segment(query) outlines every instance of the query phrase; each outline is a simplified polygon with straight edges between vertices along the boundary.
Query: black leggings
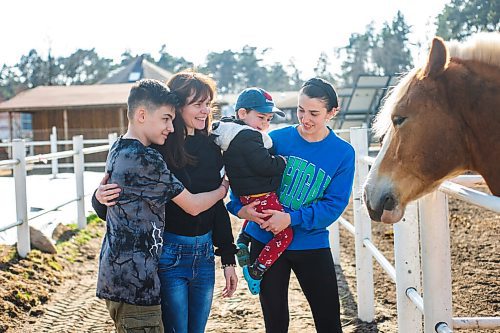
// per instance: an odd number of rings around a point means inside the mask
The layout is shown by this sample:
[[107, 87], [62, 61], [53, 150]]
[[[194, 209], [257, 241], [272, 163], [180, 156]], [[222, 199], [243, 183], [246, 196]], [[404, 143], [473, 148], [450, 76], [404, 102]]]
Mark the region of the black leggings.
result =
[[[266, 272], [261, 283], [260, 300], [267, 333], [277, 333], [288, 332], [289, 322], [288, 292], [291, 270], [293, 270], [298, 280], [311, 309], [317, 332], [324, 333], [337, 333], [342, 332], [340, 317], [340, 308], [336, 276], [334, 264], [330, 248], [325, 249], [303, 250], [286, 250]], [[265, 244], [252, 239], [250, 251], [251, 263], [257, 258]]]

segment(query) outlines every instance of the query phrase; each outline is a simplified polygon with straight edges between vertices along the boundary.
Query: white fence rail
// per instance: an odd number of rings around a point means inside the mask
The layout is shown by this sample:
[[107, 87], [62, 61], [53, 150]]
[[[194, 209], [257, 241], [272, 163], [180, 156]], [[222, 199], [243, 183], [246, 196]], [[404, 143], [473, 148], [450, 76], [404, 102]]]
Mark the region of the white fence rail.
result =
[[339, 264], [339, 226], [341, 225], [355, 236], [356, 273], [358, 301], [358, 318], [364, 321], [371, 322], [374, 318], [373, 274], [372, 259], [376, 259], [389, 276], [395, 281], [396, 287], [398, 318], [398, 332], [422, 332], [422, 326], [425, 333], [436, 332], [452, 332], [452, 328], [458, 329], [471, 328], [494, 329], [500, 328], [500, 317], [452, 317], [451, 263], [448, 200], [449, 195], [486, 209], [500, 213], [500, 198], [465, 187], [484, 183], [481, 176], [460, 176], [442, 184], [438, 190], [409, 205], [402, 220], [394, 225], [394, 248], [395, 268], [371, 242], [371, 220], [361, 202], [362, 189], [369, 167], [375, 159], [368, 156], [367, 130], [363, 128], [351, 128], [351, 142], [357, 152], [356, 169], [353, 192], [354, 226], [341, 217], [330, 229], [333, 240], [332, 250], [335, 262]]
[[[53, 177], [56, 177], [59, 171], [59, 168], [72, 168], [74, 167], [73, 163], [59, 163], [58, 159], [70, 157], [73, 156], [66, 151], [64, 155], [58, 155], [58, 146], [61, 146], [65, 147], [73, 144], [73, 140], [57, 140], [57, 132], [55, 127], [53, 126], [49, 141], [25, 141], [26, 152], [27, 160], [34, 159], [33, 162], [45, 162], [42, 164], [34, 164], [30, 165], [30, 168], [37, 169], [44, 169], [51, 168], [52, 170]], [[84, 145], [106, 145], [116, 137], [117, 133], [112, 133], [108, 135], [108, 139], [88, 139], [83, 141]], [[34, 147], [42, 147], [45, 146], [50, 146], [50, 154], [44, 154], [34, 155]], [[12, 157], [13, 142], [4, 142], [0, 144], [0, 148], [7, 148], [9, 153], [9, 157]], [[106, 162], [86, 162], [84, 167], [104, 167]], [[10, 165], [16, 160], [4, 160], [0, 162], [0, 169], [10, 168]], [[93, 148], [99, 149], [100, 146], [92, 147], [84, 148], [85, 154], [100, 152], [100, 150], [92, 151]], [[46, 163], [50, 160], [51, 161], [50, 165]], [[56, 159], [52, 159], [52, 157], [59, 157]]]
[[[73, 147], [72, 150], [32, 156], [26, 156], [26, 144], [24, 140], [14, 140], [11, 145], [13, 159], [0, 161], [0, 166], [4, 167], [13, 168], [13, 173], [15, 186], [16, 220], [15, 222], [4, 227], [0, 228], [0, 232], [17, 226], [17, 251], [21, 257], [26, 257], [31, 249], [30, 240], [29, 226], [28, 222], [49, 212], [76, 201], [77, 203], [77, 220], [78, 228], [82, 229], [86, 227], [86, 221], [84, 203], [84, 155], [100, 152], [108, 151], [110, 146], [116, 139], [116, 134], [110, 134], [108, 144], [100, 146], [87, 148], [83, 148], [83, 135], [73, 137], [72, 143]], [[73, 161], [76, 185], [76, 198], [60, 204], [51, 209], [47, 209], [28, 219], [27, 205], [26, 186], [27, 173], [26, 170], [28, 165], [38, 162], [55, 161], [59, 158], [73, 157]]]

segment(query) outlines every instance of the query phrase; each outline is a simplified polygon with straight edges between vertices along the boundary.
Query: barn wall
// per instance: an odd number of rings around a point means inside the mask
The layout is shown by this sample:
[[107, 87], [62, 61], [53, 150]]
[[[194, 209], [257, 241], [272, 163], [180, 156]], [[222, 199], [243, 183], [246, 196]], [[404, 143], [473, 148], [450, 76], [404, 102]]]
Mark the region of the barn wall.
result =
[[[65, 137], [64, 124], [64, 110], [44, 110], [33, 112], [32, 125], [33, 123], [33, 141], [46, 141], [50, 139], [50, 135], [52, 131], [52, 126], [56, 126], [58, 140], [71, 140], [74, 135], [83, 135], [85, 139], [106, 139], [109, 133], [115, 132], [119, 135], [123, 134], [127, 127], [125, 110], [122, 108], [101, 108], [97, 109], [71, 109], [67, 110], [67, 122], [68, 126], [67, 133], [67, 137]], [[106, 153], [99, 153], [85, 156], [86, 161], [104, 161], [106, 157]], [[35, 147], [35, 154], [41, 154], [50, 152], [50, 147], [47, 146]], [[71, 149], [71, 146], [59, 146], [58, 151]]]

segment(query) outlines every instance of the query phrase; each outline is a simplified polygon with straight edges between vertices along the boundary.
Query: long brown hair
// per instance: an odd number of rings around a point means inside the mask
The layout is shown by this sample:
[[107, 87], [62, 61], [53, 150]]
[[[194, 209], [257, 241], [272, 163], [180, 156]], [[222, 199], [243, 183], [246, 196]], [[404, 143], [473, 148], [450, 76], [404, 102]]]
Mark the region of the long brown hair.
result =
[[[181, 114], [182, 107], [198, 101], [208, 99], [213, 103], [216, 96], [216, 84], [214, 80], [205, 74], [199, 73], [193, 70], [187, 70], [175, 74], [168, 80], [167, 84], [172, 92], [177, 95], [179, 102], [179, 107], [173, 124], [176, 131], [168, 136], [165, 146], [170, 151], [167, 155], [167, 164], [171, 165], [177, 168], [181, 168], [188, 164], [194, 164], [196, 159], [185, 151], [185, 139], [188, 133], [187, 128]], [[195, 133], [200, 133], [204, 135], [208, 135], [212, 119], [212, 110], [206, 119], [205, 126], [202, 130], [195, 130]]]

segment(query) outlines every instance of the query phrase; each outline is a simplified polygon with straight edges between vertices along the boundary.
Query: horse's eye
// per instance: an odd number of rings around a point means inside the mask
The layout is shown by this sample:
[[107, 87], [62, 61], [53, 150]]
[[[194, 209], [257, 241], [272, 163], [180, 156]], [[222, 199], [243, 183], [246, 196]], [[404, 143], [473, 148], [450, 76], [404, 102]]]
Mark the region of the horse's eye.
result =
[[392, 119], [392, 122], [394, 126], [399, 126], [408, 118], [406, 117], [398, 116], [394, 116]]

